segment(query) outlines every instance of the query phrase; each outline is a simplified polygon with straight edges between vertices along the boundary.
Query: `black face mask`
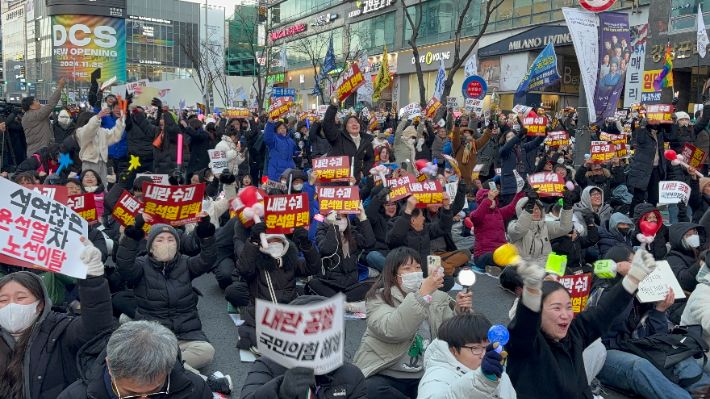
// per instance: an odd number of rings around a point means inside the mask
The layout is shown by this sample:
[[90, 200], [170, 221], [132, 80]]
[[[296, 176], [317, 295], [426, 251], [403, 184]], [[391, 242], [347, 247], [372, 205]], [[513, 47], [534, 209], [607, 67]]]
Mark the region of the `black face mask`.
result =
[[606, 177], [602, 174], [603, 175], [594, 175], [590, 176], [590, 179], [593, 183], [598, 184], [604, 183], [606, 181]]
[[625, 236], [629, 233], [630, 229], [631, 228], [625, 227], [623, 228], [617, 228], [617, 229], [621, 234]]

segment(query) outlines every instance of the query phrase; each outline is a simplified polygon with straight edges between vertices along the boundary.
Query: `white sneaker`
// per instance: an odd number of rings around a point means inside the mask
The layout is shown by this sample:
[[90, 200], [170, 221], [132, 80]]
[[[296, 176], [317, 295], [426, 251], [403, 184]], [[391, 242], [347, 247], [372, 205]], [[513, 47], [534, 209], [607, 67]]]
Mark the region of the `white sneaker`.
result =
[[345, 305], [345, 309], [347, 312], [356, 313], [366, 313], [366, 301], [362, 300], [364, 301], [352, 302], [346, 302]]
[[368, 268], [368, 272], [369, 270], [368, 277], [369, 278], [375, 278], [379, 277], [381, 273], [376, 269], [369, 267]]

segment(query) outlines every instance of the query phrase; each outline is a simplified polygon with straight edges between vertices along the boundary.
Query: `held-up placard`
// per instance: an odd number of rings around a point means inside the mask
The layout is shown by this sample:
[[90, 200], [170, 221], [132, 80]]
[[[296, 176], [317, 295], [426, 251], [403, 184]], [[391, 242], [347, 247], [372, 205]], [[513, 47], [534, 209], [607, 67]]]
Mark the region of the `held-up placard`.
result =
[[93, 225], [99, 223], [96, 209], [94, 193], [87, 193], [84, 194], [69, 196], [67, 204], [70, 208], [89, 223], [89, 225]]
[[419, 103], [411, 103], [409, 104], [403, 108], [404, 112], [403, 117], [407, 117], [411, 119], [417, 116], [421, 116], [421, 107]]
[[409, 191], [417, 198], [418, 202], [416, 206], [418, 208], [425, 208], [429, 205], [443, 205], [443, 188], [438, 180], [426, 180], [428, 181], [409, 183]]
[[144, 212], [153, 216], [154, 224], [164, 223], [173, 226], [183, 225], [200, 221], [196, 216], [201, 210], [204, 194], [205, 184], [178, 186], [164, 186], [147, 183], [143, 183], [143, 198], [145, 207]]
[[649, 120], [648, 124], [670, 124], [674, 123], [672, 116], [674, 112], [674, 106], [669, 104], [645, 104], [646, 116]]
[[659, 184], [659, 204], [676, 204], [681, 202], [688, 203], [691, 190], [690, 186], [685, 183], [677, 181], [661, 181]]
[[546, 129], [548, 121], [548, 117], [542, 117], [538, 116], [536, 117], [527, 117], [523, 119], [523, 124], [527, 131], [528, 136], [546, 136]]
[[338, 97], [341, 102], [354, 93], [359, 88], [366, 83], [360, 70], [358, 64], [352, 64], [350, 68], [338, 79], [335, 85]]
[[606, 163], [610, 161], [616, 154], [616, 148], [614, 144], [608, 143], [604, 141], [591, 141], [591, 158], [593, 161], [593, 163]]
[[458, 97], [447, 97], [447, 108], [452, 109], [450, 108], [455, 108], [459, 107], [458, 101]]
[[[112, 216], [118, 223], [125, 227], [134, 224], [134, 220], [137, 215], [143, 211], [143, 204], [132, 195], [128, 191], [124, 190], [119, 199], [113, 211]], [[147, 233], [151, 225], [147, 223], [144, 223], [143, 230]]]
[[433, 118], [437, 111], [441, 106], [442, 105], [438, 99], [434, 97], [430, 99], [426, 106], [426, 110], [425, 115], [426, 118]]
[[290, 97], [279, 97], [274, 99], [269, 106], [268, 113], [270, 118], [275, 119], [279, 118], [289, 112], [290, 106]]
[[228, 118], [247, 118], [251, 117], [251, 113], [248, 109], [242, 108], [229, 108], [222, 112], [222, 116]]
[[559, 277], [558, 282], [561, 284], [567, 289], [570, 294], [573, 308], [574, 316], [578, 315], [585, 307], [589, 296], [592, 280], [591, 273], [587, 273], [583, 274]]
[[228, 159], [226, 150], [217, 149], [208, 150], [211, 165], [211, 169], [213, 174], [221, 174], [223, 170], [228, 168]]
[[637, 298], [642, 303], [654, 302], [663, 300], [668, 293], [670, 288], [673, 288], [675, 299], [682, 299], [686, 297], [675, 276], [668, 262], [666, 261], [656, 261], [656, 267], [653, 272], [648, 275], [639, 283], [638, 287]]
[[465, 109], [469, 111], [470, 112], [474, 112], [478, 115], [482, 114], [483, 108], [484, 100], [480, 99], [476, 99], [470, 98], [466, 100], [465, 105]]
[[147, 177], [151, 178], [153, 183], [155, 184], [164, 185], [170, 185], [169, 181], [169, 177], [168, 174], [136, 174], [136, 179], [140, 177]]
[[486, 164], [478, 164], [474, 166], [471, 176], [472, 180], [478, 180], [480, 176], [480, 172], [485, 165]]
[[528, 176], [528, 181], [532, 189], [537, 189], [538, 195], [541, 197], [562, 197], [565, 189], [565, 183], [564, 179], [560, 174], [552, 172], [539, 172]]
[[344, 214], [360, 214], [360, 195], [358, 186], [318, 186], [317, 190], [320, 207], [320, 214], [326, 215], [331, 211]]
[[68, 202], [68, 188], [64, 186], [38, 185], [25, 185], [24, 187], [31, 189], [36, 192], [62, 204], [66, 205]]
[[556, 131], [549, 133], [544, 141], [545, 144], [551, 147], [565, 146], [569, 145], [569, 136], [566, 132], [562, 131]]
[[627, 137], [629, 137], [625, 134], [613, 134], [604, 132], [600, 132], [599, 136], [600, 140], [601, 141], [605, 141], [610, 142], [613, 144], [625, 144], [627, 141]]
[[255, 316], [256, 326], [257, 349], [266, 357], [287, 368], [300, 367], [312, 368], [317, 376], [326, 374], [343, 365], [344, 331], [344, 306], [345, 296], [341, 293], [327, 299], [316, 303], [298, 306], [288, 305], [257, 299]]
[[348, 182], [350, 178], [350, 157], [346, 156], [339, 156], [335, 157], [329, 157], [313, 159], [313, 170], [318, 174], [317, 183], [335, 182]]
[[630, 148], [629, 144], [616, 144], [615, 147], [616, 157], [619, 158], [628, 158], [631, 156], [630, 152]]
[[403, 198], [407, 197], [412, 194], [408, 186], [412, 183], [417, 181], [417, 177], [412, 174], [408, 174], [397, 178], [393, 178], [387, 179], [388, 186], [390, 190], [389, 197], [389, 201], [396, 201]]
[[298, 194], [268, 196], [265, 200], [265, 212], [264, 219], [267, 229], [267, 234], [289, 234], [293, 233], [294, 228], [300, 226], [307, 228], [310, 220], [308, 195], [302, 192]]
[[699, 168], [703, 166], [708, 156], [706, 152], [686, 142], [682, 151], [681, 154], [690, 167]]
[[88, 237], [88, 222], [67, 206], [46, 197], [32, 190], [5, 179], [0, 179], [0, 192], [6, 193], [0, 200], [0, 253], [16, 259], [32, 263], [34, 267], [78, 278], [86, 278], [87, 267], [79, 260], [79, 255], [84, 246], [80, 241], [80, 236]]

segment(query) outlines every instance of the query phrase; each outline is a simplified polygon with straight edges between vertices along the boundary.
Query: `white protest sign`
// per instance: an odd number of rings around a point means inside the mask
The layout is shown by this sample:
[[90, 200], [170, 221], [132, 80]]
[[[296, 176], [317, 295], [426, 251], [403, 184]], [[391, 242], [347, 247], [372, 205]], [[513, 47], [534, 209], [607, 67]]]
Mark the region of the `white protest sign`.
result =
[[87, 268], [79, 259], [79, 255], [84, 246], [80, 241], [80, 236], [88, 237], [88, 222], [67, 206], [46, 197], [30, 189], [21, 186], [6, 179], [0, 179], [0, 191], [6, 193], [0, 200], [0, 253], [16, 259], [28, 262], [34, 267], [82, 279], [86, 278]]
[[454, 108], [459, 107], [458, 98], [459, 97], [447, 97], [447, 108]]
[[421, 107], [419, 103], [411, 103], [404, 107], [404, 116], [408, 116], [409, 119], [412, 119], [417, 116], [421, 116]]
[[264, 356], [287, 368], [297, 367], [306, 367], [314, 369], [315, 375], [323, 375], [343, 365], [344, 329], [344, 308], [345, 296], [341, 293], [331, 298], [312, 304], [297, 306], [282, 304], [275, 304], [270, 301], [257, 299], [255, 316], [256, 326], [257, 348]]
[[655, 270], [641, 281], [638, 286], [637, 298], [642, 303], [654, 302], [663, 300], [668, 293], [670, 288], [673, 288], [675, 299], [682, 299], [686, 297], [675, 276], [668, 262], [666, 261], [657, 261]]
[[478, 99], [468, 98], [470, 99], [466, 99], [465, 108], [470, 112], [472, 111], [479, 115], [483, 110], [483, 105], [484, 101], [482, 99]]
[[148, 79], [142, 79], [135, 82], [128, 83], [125, 85], [127, 93], [130, 94], [134, 94], [136, 90], [137, 87], [147, 87], [148, 83], [149, 83]]
[[320, 105], [318, 108], [318, 114], [319, 114], [321, 118], [323, 118], [327, 110], [328, 106], [326, 105]]
[[221, 174], [223, 170], [228, 168], [228, 161], [227, 154], [226, 150], [220, 150], [214, 149], [212, 150], [208, 150], [212, 172], [214, 174]]
[[690, 186], [682, 182], [676, 181], [661, 181], [659, 184], [659, 204], [676, 204], [681, 202], [688, 203], [691, 190]]
[[517, 188], [516, 189], [516, 193], [520, 193], [525, 185], [525, 179], [522, 178], [519, 174], [517, 170], [513, 169], [513, 172], [516, 179]]
[[152, 179], [153, 184], [166, 185], [170, 185], [169, 181], [169, 177], [168, 174], [136, 174], [136, 179], [140, 177], [148, 177]]

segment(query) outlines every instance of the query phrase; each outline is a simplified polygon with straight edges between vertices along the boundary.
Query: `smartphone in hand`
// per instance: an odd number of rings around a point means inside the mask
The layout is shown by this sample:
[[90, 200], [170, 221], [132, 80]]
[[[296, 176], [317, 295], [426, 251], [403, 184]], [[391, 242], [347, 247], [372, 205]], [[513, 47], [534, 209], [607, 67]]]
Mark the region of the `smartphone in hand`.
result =
[[497, 191], [497, 187], [495, 182], [491, 181], [489, 183], [489, 189], [492, 191]]
[[441, 266], [441, 257], [437, 255], [429, 255], [427, 258], [427, 270], [431, 272], [432, 271], [438, 269], [437, 274], [437, 276], [443, 274], [444, 270]]

